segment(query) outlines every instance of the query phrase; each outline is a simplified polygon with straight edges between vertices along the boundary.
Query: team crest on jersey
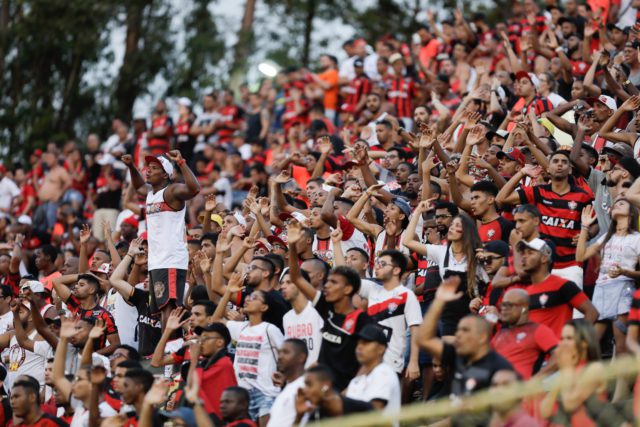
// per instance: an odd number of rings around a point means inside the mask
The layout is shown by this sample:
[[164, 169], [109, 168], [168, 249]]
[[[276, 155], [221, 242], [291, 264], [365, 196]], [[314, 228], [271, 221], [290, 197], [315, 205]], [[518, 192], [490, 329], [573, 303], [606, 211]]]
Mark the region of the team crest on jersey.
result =
[[546, 304], [547, 303], [549, 298], [547, 294], [546, 293], [541, 295], [540, 295], [539, 299], [540, 305], [541, 303], [542, 308], [544, 308]]
[[162, 297], [164, 293], [165, 285], [163, 282], [159, 281], [157, 282], [155, 282], [153, 286], [154, 289], [154, 293], [157, 299]]
[[353, 329], [354, 324], [354, 320], [352, 319], [347, 319], [344, 325], [344, 329], [345, 329], [348, 331]]
[[491, 229], [487, 232], [487, 236], [490, 240], [491, 239], [495, 236], [495, 230]]
[[475, 379], [473, 378], [469, 378], [465, 383], [465, 387], [467, 391], [471, 391], [472, 390], [476, 387], [477, 383]]
[[526, 338], [526, 332], [521, 332], [516, 335], [516, 341], [519, 342], [520, 342]]
[[573, 211], [575, 211], [576, 210], [578, 206], [577, 202], [573, 201], [569, 201], [568, 204], [569, 209]]
[[391, 313], [392, 313], [398, 308], [398, 304], [394, 303], [390, 303], [388, 306], [388, 312]]
[[9, 358], [10, 362], [9, 367], [9, 371], [13, 372], [17, 371], [24, 362], [26, 358], [26, 350], [18, 345], [15, 345], [10, 348], [9, 353]]

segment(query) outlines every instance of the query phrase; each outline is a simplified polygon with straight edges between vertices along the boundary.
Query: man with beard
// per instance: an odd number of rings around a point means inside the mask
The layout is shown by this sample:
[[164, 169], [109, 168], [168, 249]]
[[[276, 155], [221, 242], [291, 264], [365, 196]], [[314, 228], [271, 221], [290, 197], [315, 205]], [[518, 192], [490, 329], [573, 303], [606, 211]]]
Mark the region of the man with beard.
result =
[[447, 235], [448, 230], [454, 217], [458, 215], [459, 211], [458, 207], [454, 204], [450, 202], [446, 201], [440, 201], [435, 204], [435, 214], [436, 228], [440, 236], [441, 240], [445, 240]]
[[[614, 199], [621, 195], [640, 175], [640, 165], [633, 157], [624, 157], [612, 167], [608, 174], [606, 183], [610, 190], [612, 199]], [[605, 232], [606, 228], [601, 231]]]
[[534, 186], [522, 186], [516, 190], [522, 178], [529, 176], [535, 179], [541, 173], [540, 169], [530, 165], [526, 166], [510, 179], [497, 195], [496, 200], [503, 207], [519, 203], [524, 204], [529, 203], [535, 205], [542, 215], [540, 230], [541, 236], [552, 241], [555, 245], [556, 253], [554, 259], [554, 268], [553, 273], [575, 283], [582, 289], [583, 279], [583, 270], [581, 266], [576, 260], [576, 248], [571, 241], [580, 233], [581, 223], [581, 214], [583, 207], [592, 203], [594, 198], [592, 192], [584, 186], [576, 185], [574, 180], [570, 178], [572, 168], [569, 151], [563, 150], [557, 150], [550, 156], [548, 170], [551, 180], [549, 184]]
[[377, 127], [377, 122], [384, 120], [388, 114], [381, 109], [383, 100], [380, 94], [374, 93], [370, 93], [366, 98], [365, 109], [360, 116], [357, 124], [360, 126], [367, 126], [362, 132], [362, 138], [366, 140], [370, 147], [372, 147], [380, 144], [376, 131]]
[[479, 223], [478, 230], [481, 239], [484, 243], [496, 240], [501, 240], [508, 242], [511, 231], [513, 228], [513, 224], [498, 213], [496, 209], [495, 199], [498, 193], [498, 189], [496, 185], [489, 181], [479, 181], [470, 188], [471, 198], [470, 204], [471, 208], [471, 212]]
[[404, 196], [409, 200], [409, 204], [413, 210], [417, 206], [419, 201], [418, 196], [420, 192], [422, 184], [422, 180], [420, 174], [412, 168], [408, 176], [404, 191]]

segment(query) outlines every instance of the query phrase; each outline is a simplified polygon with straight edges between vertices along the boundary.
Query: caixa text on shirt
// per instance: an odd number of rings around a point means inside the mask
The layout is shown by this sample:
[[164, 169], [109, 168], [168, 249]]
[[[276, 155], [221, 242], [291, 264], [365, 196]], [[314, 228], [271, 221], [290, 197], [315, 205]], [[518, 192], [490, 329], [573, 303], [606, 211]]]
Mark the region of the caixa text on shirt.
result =
[[138, 322], [144, 324], [146, 324], [154, 328], [156, 328], [160, 329], [161, 327], [161, 323], [160, 319], [153, 319], [145, 315], [140, 315], [138, 318]]
[[335, 344], [341, 344], [342, 340], [341, 336], [335, 335], [325, 331], [322, 334], [323, 339]]
[[542, 215], [542, 223], [547, 226], [568, 229], [575, 229], [575, 221], [573, 220], [561, 218]]

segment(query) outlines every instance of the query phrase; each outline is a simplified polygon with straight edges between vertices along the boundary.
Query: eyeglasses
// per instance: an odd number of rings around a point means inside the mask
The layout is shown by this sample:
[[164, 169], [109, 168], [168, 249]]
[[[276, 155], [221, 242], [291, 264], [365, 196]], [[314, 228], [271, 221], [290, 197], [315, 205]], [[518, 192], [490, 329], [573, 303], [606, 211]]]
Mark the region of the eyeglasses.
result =
[[254, 293], [253, 293], [249, 295], [245, 298], [248, 301], [256, 300], [260, 301], [264, 303], [258, 295]]
[[385, 268], [387, 266], [391, 266], [394, 264], [384, 262], [384, 261], [377, 260], [374, 264], [383, 268]]
[[450, 214], [439, 214], [434, 216], [436, 217], [434, 218], [439, 219], [444, 219], [452, 217], [452, 215]]
[[128, 356], [126, 354], [122, 353], [115, 352], [108, 358], [111, 360], [118, 358], [125, 358], [125, 360]]
[[248, 272], [252, 271], [256, 269], [264, 271], [266, 271], [267, 270], [259, 266], [255, 265], [248, 265], [247, 268], [247, 272]]

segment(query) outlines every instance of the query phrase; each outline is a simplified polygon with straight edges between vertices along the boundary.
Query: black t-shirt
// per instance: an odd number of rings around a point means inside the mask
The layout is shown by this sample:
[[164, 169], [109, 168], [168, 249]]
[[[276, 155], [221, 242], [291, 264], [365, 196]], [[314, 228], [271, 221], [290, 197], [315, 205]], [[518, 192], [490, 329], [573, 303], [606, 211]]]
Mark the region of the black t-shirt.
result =
[[334, 313], [330, 304], [326, 301], [321, 293], [314, 305], [318, 312], [325, 321], [322, 331], [322, 342], [318, 362], [327, 366], [333, 370], [335, 379], [335, 385], [337, 389], [342, 390], [346, 388], [351, 380], [355, 377], [360, 366], [356, 358], [355, 351], [357, 340], [357, 334], [371, 319], [361, 310], [356, 310], [346, 315]]
[[138, 314], [137, 332], [139, 344], [139, 353], [143, 356], [152, 355], [161, 337], [161, 319], [160, 314], [156, 314], [152, 315], [149, 305], [149, 292], [138, 288], [134, 288], [134, 292], [129, 298], [129, 303], [136, 307]]
[[512, 365], [504, 358], [496, 352], [491, 350], [482, 358], [472, 363], [468, 364], [465, 357], [458, 356], [454, 346], [446, 343], [444, 343], [442, 358], [442, 363], [452, 367], [454, 372], [451, 388], [452, 395], [461, 396], [468, 395], [479, 390], [485, 389], [490, 387], [492, 378], [497, 371], [504, 370], [514, 371]]
[[[366, 412], [373, 411], [374, 409], [371, 403], [369, 402], [352, 399], [344, 396], [339, 396], [342, 400], [343, 404], [343, 415], [347, 415], [355, 413]], [[314, 421], [323, 419], [332, 418], [333, 414], [329, 414], [321, 407], [312, 414], [310, 415], [309, 419]]]
[[[283, 324], [283, 317], [291, 309], [291, 305], [286, 301], [285, 301], [280, 292], [273, 290], [266, 292], [269, 296], [269, 308], [263, 317], [263, 321], [270, 323], [276, 326], [284, 333]], [[236, 305], [241, 306], [243, 305], [246, 297], [254, 291], [252, 289], [247, 287], [243, 292], [240, 299]]]

